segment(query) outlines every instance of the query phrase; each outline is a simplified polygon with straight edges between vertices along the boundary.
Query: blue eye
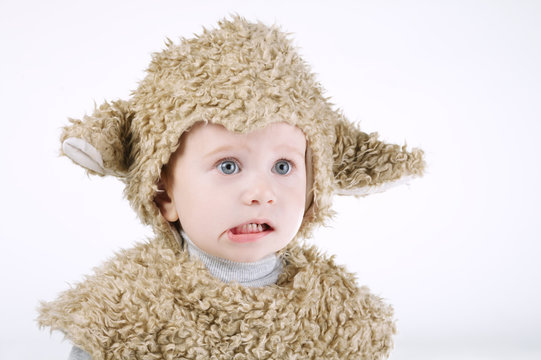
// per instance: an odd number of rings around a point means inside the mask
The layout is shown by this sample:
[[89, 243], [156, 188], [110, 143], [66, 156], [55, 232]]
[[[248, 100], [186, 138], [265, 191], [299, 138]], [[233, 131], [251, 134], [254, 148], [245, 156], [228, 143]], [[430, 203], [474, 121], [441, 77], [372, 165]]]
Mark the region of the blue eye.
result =
[[230, 175], [238, 172], [239, 168], [236, 162], [231, 160], [226, 160], [221, 162], [218, 166], [219, 170], [223, 173], [227, 175]]
[[274, 168], [277, 173], [281, 175], [286, 175], [290, 172], [291, 168], [290, 162], [286, 160], [280, 160], [275, 164]]

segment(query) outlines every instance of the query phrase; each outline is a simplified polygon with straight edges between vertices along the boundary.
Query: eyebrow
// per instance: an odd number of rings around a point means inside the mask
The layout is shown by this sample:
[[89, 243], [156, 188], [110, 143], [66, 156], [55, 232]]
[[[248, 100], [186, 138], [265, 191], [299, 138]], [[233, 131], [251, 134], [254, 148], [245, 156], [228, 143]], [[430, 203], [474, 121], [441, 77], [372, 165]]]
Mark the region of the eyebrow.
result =
[[[218, 153], [230, 151], [239, 149], [249, 151], [249, 147], [242, 145], [238, 146], [228, 145], [222, 145], [224, 146], [220, 146], [209, 152], [204, 155], [205, 158], [210, 157]], [[299, 157], [304, 159], [305, 155], [295, 147], [285, 144], [279, 144], [281, 145], [275, 147], [275, 149], [285, 149], [298, 155]]]

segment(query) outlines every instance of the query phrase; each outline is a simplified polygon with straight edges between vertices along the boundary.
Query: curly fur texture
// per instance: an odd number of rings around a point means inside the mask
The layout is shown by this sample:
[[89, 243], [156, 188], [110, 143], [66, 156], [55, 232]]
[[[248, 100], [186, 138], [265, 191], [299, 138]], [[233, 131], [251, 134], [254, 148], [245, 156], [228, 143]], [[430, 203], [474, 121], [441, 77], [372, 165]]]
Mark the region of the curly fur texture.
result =
[[395, 331], [392, 308], [364, 287], [358, 288], [352, 275], [313, 248], [291, 247], [285, 253], [285, 270], [276, 285], [259, 288], [246, 288], [235, 283], [225, 284], [213, 277], [199, 260], [191, 260], [185, 252], [176, 253], [164, 245], [163, 239], [158, 239], [120, 253], [96, 270], [95, 274], [65, 292], [54, 302], [41, 304], [39, 324], [64, 331], [66, 337], [89, 353], [93, 360], [118, 359], [378, 359], [386, 358], [392, 346], [392, 335]]
[[333, 170], [336, 187], [343, 191], [366, 187], [376, 187], [385, 183], [401, 179], [405, 174], [421, 176], [425, 167], [422, 150], [415, 148], [409, 153], [405, 145], [401, 147], [394, 144], [386, 144], [378, 140], [378, 133], [367, 134], [357, 129], [357, 127], [346, 120], [342, 119], [335, 124], [336, 138], [333, 153]]
[[[73, 119], [69, 119], [71, 125], [64, 127], [61, 137], [62, 144], [69, 137], [84, 139], [84, 140], [98, 149], [103, 160], [104, 167], [121, 177], [125, 176], [129, 166], [133, 161], [129, 158], [130, 140], [130, 127], [133, 113], [130, 109], [129, 104], [125, 101], [120, 100], [110, 103], [106, 102], [98, 108], [96, 108], [92, 116], [84, 116], [83, 120]], [[88, 172], [95, 175], [103, 175], [88, 168]], [[65, 155], [62, 150], [61, 155]]]
[[[374, 187], [382, 188], [396, 180], [423, 175], [423, 151], [380, 142], [375, 134], [364, 134], [332, 107], [308, 66], [299, 56], [286, 35], [277, 28], [235, 17], [191, 39], [182, 39], [178, 45], [168, 40], [165, 50], [154, 54], [146, 75], [128, 101], [106, 102], [82, 120], [74, 120], [63, 130], [62, 141], [69, 138], [82, 139], [101, 155], [90, 157], [119, 178], [126, 184], [125, 195], [143, 222], [152, 226], [157, 235], [154, 241], [120, 253], [84, 281], [64, 293], [54, 302], [41, 304], [39, 323], [64, 332], [69, 339], [92, 355], [93, 360], [112, 359], [254, 359], [269, 358], [380, 359], [388, 356], [394, 331], [391, 308], [363, 287], [357, 287], [353, 276], [314, 249], [301, 246], [298, 239], [309, 237], [313, 229], [332, 216], [331, 203], [333, 194]], [[198, 121], [223, 125], [227, 130], [244, 133], [282, 121], [301, 128], [307, 138], [312, 200], [296, 237], [281, 254], [287, 264], [277, 285], [261, 288], [244, 288], [237, 284], [225, 284], [212, 277], [200, 262], [190, 260], [171, 225], [162, 216], [154, 201], [162, 170], [178, 147], [180, 136]]]
[[305, 216], [297, 238], [309, 238], [315, 225], [321, 225], [332, 215], [331, 204], [333, 192], [337, 189], [349, 189], [384, 183], [408, 175], [419, 175], [423, 172], [422, 151], [414, 149], [411, 154], [395, 145], [387, 145], [351, 126], [338, 111], [333, 110], [309, 67], [299, 56], [284, 32], [275, 27], [268, 27], [260, 23], [250, 23], [238, 16], [230, 20], [221, 21], [217, 29], [207, 30], [192, 39], [182, 39], [178, 46], [169, 40], [164, 50], [154, 54], [146, 75], [128, 101], [105, 103], [82, 121], [72, 120], [72, 125], [64, 129], [62, 139], [73, 137], [85, 139], [102, 153], [105, 166], [109, 166], [126, 182], [125, 195], [144, 223], [152, 225], [155, 231], [174, 249], [179, 250], [179, 245], [171, 234], [170, 227], [160, 214], [154, 200], [162, 168], [179, 145], [180, 136], [199, 120], [222, 125], [231, 131], [246, 133], [274, 122], [284, 121], [301, 129], [306, 136], [311, 151], [313, 179], [311, 186], [313, 201]]

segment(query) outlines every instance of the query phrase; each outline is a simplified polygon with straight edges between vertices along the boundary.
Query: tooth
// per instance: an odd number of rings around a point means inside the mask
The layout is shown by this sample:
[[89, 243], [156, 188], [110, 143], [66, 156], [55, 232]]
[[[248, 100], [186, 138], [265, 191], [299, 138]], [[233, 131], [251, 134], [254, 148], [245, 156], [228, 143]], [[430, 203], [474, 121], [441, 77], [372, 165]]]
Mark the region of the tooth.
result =
[[250, 224], [247, 224], [241, 225], [235, 228], [235, 232], [238, 233], [251, 233], [262, 232], [268, 229], [268, 225], [264, 224], [248, 223]]

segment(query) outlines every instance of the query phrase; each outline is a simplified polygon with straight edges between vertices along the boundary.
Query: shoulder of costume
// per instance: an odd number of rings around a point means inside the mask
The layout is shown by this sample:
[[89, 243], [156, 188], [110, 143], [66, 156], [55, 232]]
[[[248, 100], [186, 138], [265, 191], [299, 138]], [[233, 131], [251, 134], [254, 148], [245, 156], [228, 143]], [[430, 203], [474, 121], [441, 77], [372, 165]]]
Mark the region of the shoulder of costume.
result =
[[[38, 321], [40, 326], [62, 331], [68, 339], [85, 350], [96, 360], [104, 358], [105, 352], [117, 351], [130, 352], [134, 357], [142, 337], [173, 336], [181, 327], [186, 336], [196, 336], [202, 330], [193, 321], [193, 313], [208, 317], [208, 310], [243, 320], [247, 324], [258, 321], [250, 317], [255, 313], [268, 318], [269, 326], [278, 328], [284, 319], [300, 322], [307, 339], [323, 336], [322, 330], [328, 338], [321, 341], [335, 344], [326, 351], [333, 351], [337, 354], [364, 354], [370, 357], [375, 354], [386, 355], [392, 346], [392, 335], [395, 331], [392, 308], [380, 298], [370, 293], [366, 287], [358, 287], [354, 275], [335, 263], [334, 259], [309, 246], [297, 246], [283, 255], [287, 264], [278, 284], [262, 288], [245, 288], [237, 284], [225, 284], [212, 277], [199, 261], [190, 261], [186, 252], [175, 253], [157, 239], [121, 252], [95, 270], [94, 274], [64, 292], [54, 301], [41, 304]], [[280, 314], [273, 318], [269, 314]]]

